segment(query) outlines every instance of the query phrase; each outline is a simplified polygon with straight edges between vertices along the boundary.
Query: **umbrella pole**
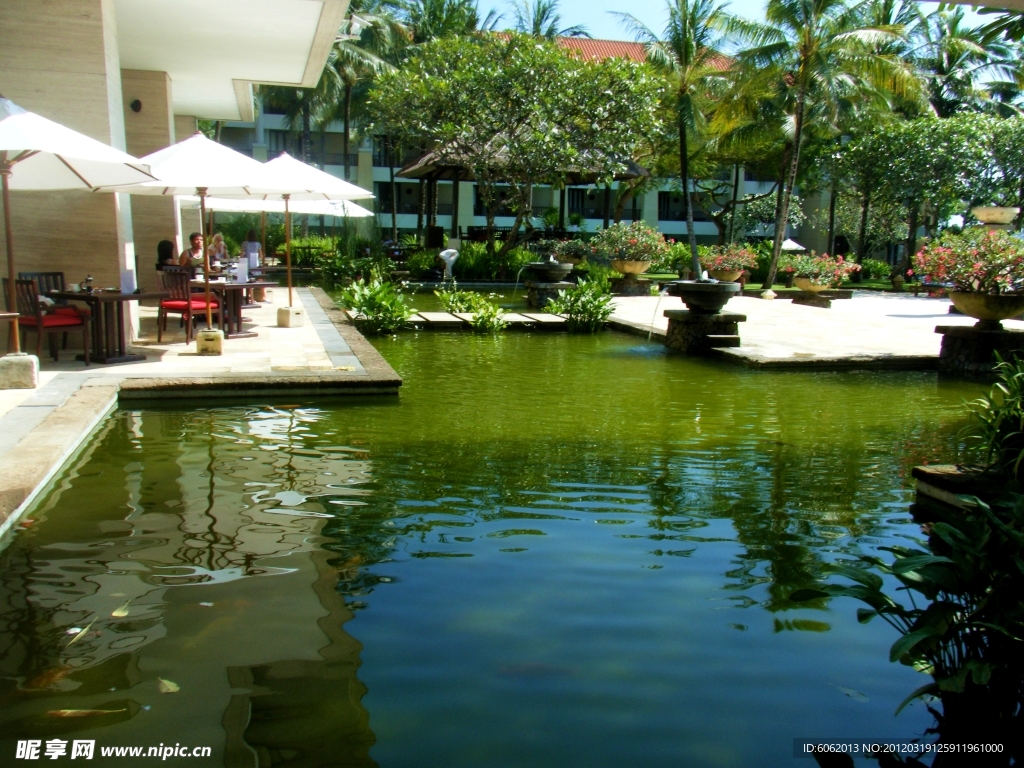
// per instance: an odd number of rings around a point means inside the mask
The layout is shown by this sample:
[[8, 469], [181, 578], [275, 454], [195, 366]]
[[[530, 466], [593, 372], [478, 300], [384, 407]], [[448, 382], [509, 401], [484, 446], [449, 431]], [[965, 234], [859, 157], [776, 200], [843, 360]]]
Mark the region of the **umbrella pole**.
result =
[[266, 213], [264, 210], [261, 214], [261, 247], [263, 258], [262, 266], [267, 263], [266, 258]]
[[286, 194], [283, 197], [285, 205], [285, 233], [286, 255], [286, 266], [289, 308], [291, 308], [293, 303], [292, 292], [292, 282], [291, 259], [290, 249], [291, 237], [291, 223], [289, 205], [290, 195]]
[[10, 343], [14, 354], [20, 353], [20, 336], [18, 314], [16, 279], [13, 251], [13, 240], [11, 222], [9, 190], [9, 178], [12, 172], [11, 166], [7, 161], [6, 152], [0, 155], [0, 183], [2, 183], [2, 199], [4, 211], [5, 233], [8, 274], [8, 305], [15, 316], [10, 325], [12, 341]]
[[[203, 253], [205, 292], [206, 318], [206, 330], [212, 329], [212, 315], [211, 302], [210, 279], [210, 266], [207, 245], [204, 237], [203, 246]], [[205, 200], [207, 192], [207, 187], [199, 187], [196, 192], [200, 198], [201, 220], [205, 222], [206, 218], [206, 213]], [[222, 306], [221, 312], [224, 311]]]

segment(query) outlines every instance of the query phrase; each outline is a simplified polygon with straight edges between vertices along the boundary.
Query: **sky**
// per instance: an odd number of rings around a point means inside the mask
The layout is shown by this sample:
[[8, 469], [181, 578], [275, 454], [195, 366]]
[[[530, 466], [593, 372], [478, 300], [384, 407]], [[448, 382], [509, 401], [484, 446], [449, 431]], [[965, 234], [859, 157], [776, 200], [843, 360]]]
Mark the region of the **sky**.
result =
[[[623, 40], [632, 38], [612, 12], [629, 12], [654, 31], [661, 33], [667, 17], [665, 0], [589, 0], [561, 0], [559, 11], [562, 19], [562, 28], [582, 23], [593, 38]], [[763, 20], [764, 0], [731, 0], [727, 10], [737, 15], [752, 19]], [[512, 15], [500, 1], [492, 3], [482, 0], [479, 5], [483, 9], [494, 7], [505, 13], [503, 23], [511, 25]], [[938, 3], [923, 2], [922, 9], [927, 13], [937, 9]], [[967, 20], [986, 18], [977, 15], [970, 7], [965, 7]]]

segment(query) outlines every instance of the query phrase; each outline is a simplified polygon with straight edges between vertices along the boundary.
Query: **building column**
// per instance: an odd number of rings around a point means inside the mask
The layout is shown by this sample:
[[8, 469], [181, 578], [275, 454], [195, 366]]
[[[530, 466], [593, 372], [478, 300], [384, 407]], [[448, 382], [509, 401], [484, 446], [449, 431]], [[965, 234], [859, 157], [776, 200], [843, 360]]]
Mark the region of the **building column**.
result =
[[[0, 4], [0, 92], [20, 106], [119, 149], [126, 150], [116, 23], [113, 0], [3, 0]], [[66, 282], [79, 282], [89, 273], [98, 287], [131, 285], [135, 278], [130, 196], [79, 191], [53, 192], [14, 191], [11, 195], [12, 230], [17, 271], [64, 271]]]
[[[121, 74], [127, 151], [134, 156], [143, 157], [175, 143], [175, 118], [172, 105], [172, 88], [170, 76], [166, 72], [134, 70], [122, 70]], [[175, 242], [176, 254], [184, 249], [175, 201], [173, 197], [136, 195], [132, 201], [132, 216], [139, 285], [144, 291], [155, 291], [160, 289], [156, 268], [157, 245], [162, 239]]]

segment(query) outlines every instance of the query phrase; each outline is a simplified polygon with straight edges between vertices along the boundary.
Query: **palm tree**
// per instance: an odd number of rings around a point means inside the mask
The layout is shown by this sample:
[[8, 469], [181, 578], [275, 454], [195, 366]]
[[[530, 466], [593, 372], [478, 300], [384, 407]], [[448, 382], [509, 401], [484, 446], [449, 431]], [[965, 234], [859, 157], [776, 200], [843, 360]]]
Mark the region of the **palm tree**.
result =
[[704, 106], [709, 97], [720, 90], [725, 81], [722, 65], [723, 58], [718, 51], [725, 35], [736, 26], [736, 20], [714, 0], [668, 0], [669, 19], [663, 34], [659, 36], [630, 14], [617, 14], [645, 47], [649, 62], [666, 76], [674, 96], [674, 113], [680, 153], [680, 180], [684, 200], [692, 270], [699, 277], [700, 265], [694, 228], [690, 167], [690, 137], [698, 137], [706, 123]]
[[811, 129], [824, 133], [837, 131], [843, 114], [854, 108], [874, 107], [889, 110], [891, 98], [920, 99], [921, 85], [910, 64], [887, 48], [905, 34], [901, 25], [865, 25], [858, 8], [852, 9], [842, 0], [769, 0], [766, 10], [766, 23], [742, 22], [742, 34], [750, 47], [736, 54], [744, 76], [738, 80], [740, 92], [773, 93], [785, 115], [788, 151], [777, 212], [773, 250], [765, 287], [769, 289], [774, 280], [799, 167], [802, 143]]
[[944, 118], [963, 111], [1000, 111], [997, 102], [1003, 102], [1008, 93], [1011, 98], [1017, 93], [1021, 70], [1017, 44], [986, 33], [985, 29], [966, 26], [963, 7], [939, 9], [924, 18], [917, 27], [921, 42], [911, 55], [925, 79], [930, 102], [936, 114]]
[[418, 45], [434, 39], [452, 36], [466, 36], [495, 29], [500, 20], [501, 16], [491, 9], [482, 19], [475, 0], [393, 0], [391, 5], [397, 18], [408, 29], [409, 41], [412, 45]]
[[576, 25], [560, 29], [561, 17], [558, 12], [559, 0], [516, 0], [513, 9], [515, 30], [536, 37], [553, 41], [558, 37], [591, 37], [583, 25]]

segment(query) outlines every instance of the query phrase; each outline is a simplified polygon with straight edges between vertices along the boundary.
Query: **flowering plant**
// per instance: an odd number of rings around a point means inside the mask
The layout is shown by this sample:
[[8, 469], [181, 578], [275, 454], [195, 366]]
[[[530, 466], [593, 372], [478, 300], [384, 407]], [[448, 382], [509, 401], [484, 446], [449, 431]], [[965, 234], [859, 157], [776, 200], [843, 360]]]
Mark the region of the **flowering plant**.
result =
[[756, 255], [746, 247], [736, 244], [703, 246], [698, 249], [702, 267], [707, 270], [734, 271], [748, 269], [754, 269], [757, 265]]
[[960, 234], [948, 233], [922, 248], [915, 257], [916, 270], [934, 283], [951, 283], [955, 291], [991, 294], [998, 294], [1024, 290], [1024, 242], [1003, 231], [972, 228]]
[[640, 221], [635, 221], [629, 224], [621, 223], [612, 225], [598, 232], [589, 242], [592, 254], [611, 260], [616, 259], [628, 261], [648, 261], [655, 260], [667, 253], [670, 247], [661, 234]]
[[560, 241], [544, 240], [539, 243], [543, 253], [547, 252], [554, 256], [558, 262], [563, 262], [577, 264], [584, 262], [592, 252], [590, 246], [584, 240], [573, 239]]
[[860, 270], [860, 266], [855, 263], [845, 261], [842, 256], [832, 257], [826, 253], [819, 256], [812, 252], [808, 255], [794, 256], [792, 263], [795, 276], [799, 278], [806, 278], [814, 285], [830, 287], [838, 287], [852, 273]]

